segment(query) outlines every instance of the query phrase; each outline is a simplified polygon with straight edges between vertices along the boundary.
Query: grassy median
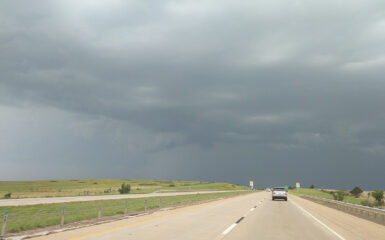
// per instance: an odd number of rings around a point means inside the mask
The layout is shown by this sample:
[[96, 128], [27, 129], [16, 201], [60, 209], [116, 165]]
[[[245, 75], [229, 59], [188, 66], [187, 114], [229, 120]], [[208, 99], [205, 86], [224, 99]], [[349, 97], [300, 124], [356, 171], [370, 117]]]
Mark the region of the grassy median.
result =
[[[83, 202], [77, 202], [58, 204], [44, 204], [28, 206], [10, 207], [0, 207], [0, 216], [2, 217], [5, 211], [9, 212], [7, 225], [6, 226], [6, 231], [13, 233], [33, 229], [56, 225], [60, 224], [62, 208], [65, 205], [65, 223], [71, 223], [83, 220], [97, 218], [100, 205], [102, 208], [102, 216], [111, 216], [125, 213], [124, 212], [126, 200], [128, 213], [133, 212], [143, 211], [145, 207], [144, 201], [147, 200], [147, 209], [159, 208], [160, 198], [162, 207], [180, 205], [189, 203], [229, 197], [250, 193], [249, 191], [237, 191], [235, 192], [213, 193], [204, 194], [171, 196], [132, 199], [112, 200], [107, 200]], [[0, 229], [3, 224], [1, 220]]]

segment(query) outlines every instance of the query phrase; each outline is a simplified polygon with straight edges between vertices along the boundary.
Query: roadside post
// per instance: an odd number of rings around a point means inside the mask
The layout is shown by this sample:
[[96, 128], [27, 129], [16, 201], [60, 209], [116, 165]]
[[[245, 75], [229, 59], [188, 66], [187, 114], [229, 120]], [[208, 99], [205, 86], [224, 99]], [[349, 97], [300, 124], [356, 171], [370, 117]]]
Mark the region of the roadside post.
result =
[[159, 208], [163, 207], [162, 206], [162, 200], [163, 199], [159, 198]]
[[5, 239], [6, 226], [8, 214], [8, 211], [5, 211], [4, 216], [3, 225], [1, 231], [0, 239], [2, 240]]
[[147, 200], [144, 201], [145, 205], [145, 213], [147, 210]]
[[66, 207], [64, 206], [62, 207], [62, 211], [61, 220], [60, 227], [63, 227], [64, 224], [65, 212]]
[[98, 213], [98, 217], [100, 220], [101, 216], [102, 206], [100, 204]]
[[198, 194], [200, 193], [197, 193], [196, 196], [196, 203], [198, 200]]
[[125, 207], [124, 214], [127, 214], [127, 210], [128, 202], [126, 199], [125, 203]]

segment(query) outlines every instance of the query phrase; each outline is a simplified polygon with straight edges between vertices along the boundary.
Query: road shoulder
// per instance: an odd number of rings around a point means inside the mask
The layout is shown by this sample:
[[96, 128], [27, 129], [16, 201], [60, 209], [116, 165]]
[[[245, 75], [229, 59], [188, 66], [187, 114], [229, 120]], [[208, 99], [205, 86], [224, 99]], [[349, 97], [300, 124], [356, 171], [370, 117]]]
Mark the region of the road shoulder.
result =
[[360, 239], [385, 240], [385, 230], [384, 226], [337, 210], [332, 208], [327, 207], [322, 205], [290, 194], [289, 197], [291, 200], [299, 205], [318, 219], [324, 223], [340, 235], [347, 239], [357, 240]]

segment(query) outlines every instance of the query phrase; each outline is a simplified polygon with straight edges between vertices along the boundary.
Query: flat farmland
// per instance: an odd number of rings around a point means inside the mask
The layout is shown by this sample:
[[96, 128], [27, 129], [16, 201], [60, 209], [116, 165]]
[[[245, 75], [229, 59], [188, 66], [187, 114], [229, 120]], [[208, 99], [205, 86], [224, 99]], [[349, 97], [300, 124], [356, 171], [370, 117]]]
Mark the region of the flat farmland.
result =
[[244, 190], [243, 186], [226, 183], [211, 182], [191, 181], [154, 180], [132, 179], [73, 179], [71, 180], [54, 180], [32, 181], [0, 181], [0, 198], [5, 198], [6, 194], [11, 193], [11, 199], [20, 198], [53, 197], [87, 196], [104, 195], [112, 195], [119, 194], [118, 190], [122, 183], [131, 184], [131, 189], [130, 193], [136, 194], [141, 193], [151, 193], [159, 191], [185, 191], [208, 190]]

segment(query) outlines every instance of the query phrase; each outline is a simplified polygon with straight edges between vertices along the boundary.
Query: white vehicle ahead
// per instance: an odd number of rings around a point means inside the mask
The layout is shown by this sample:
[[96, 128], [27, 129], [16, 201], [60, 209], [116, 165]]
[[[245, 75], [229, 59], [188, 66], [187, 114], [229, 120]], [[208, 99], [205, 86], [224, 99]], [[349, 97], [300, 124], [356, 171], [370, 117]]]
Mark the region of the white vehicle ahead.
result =
[[287, 201], [287, 190], [283, 187], [275, 187], [272, 191], [272, 200], [274, 201], [276, 199], [285, 199], [283, 200]]

